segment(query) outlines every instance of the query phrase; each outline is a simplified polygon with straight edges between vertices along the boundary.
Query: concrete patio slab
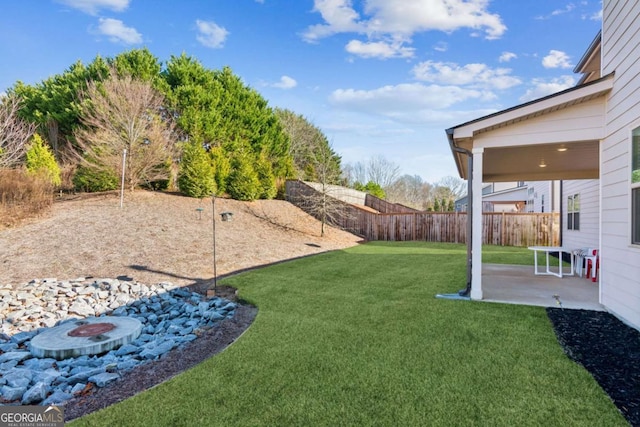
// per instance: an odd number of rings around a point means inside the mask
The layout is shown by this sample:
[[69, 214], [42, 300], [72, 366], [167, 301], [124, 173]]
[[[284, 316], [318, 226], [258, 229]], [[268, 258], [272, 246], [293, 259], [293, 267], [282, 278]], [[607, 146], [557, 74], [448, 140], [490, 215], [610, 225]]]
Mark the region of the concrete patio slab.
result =
[[599, 302], [599, 286], [590, 279], [576, 276], [565, 276], [561, 278], [553, 276], [545, 276], [535, 275], [533, 266], [508, 265], [496, 264], [483, 264], [482, 268], [483, 284], [483, 301], [550, 307], [560, 307], [572, 309], [581, 309], [605, 311], [604, 307]]

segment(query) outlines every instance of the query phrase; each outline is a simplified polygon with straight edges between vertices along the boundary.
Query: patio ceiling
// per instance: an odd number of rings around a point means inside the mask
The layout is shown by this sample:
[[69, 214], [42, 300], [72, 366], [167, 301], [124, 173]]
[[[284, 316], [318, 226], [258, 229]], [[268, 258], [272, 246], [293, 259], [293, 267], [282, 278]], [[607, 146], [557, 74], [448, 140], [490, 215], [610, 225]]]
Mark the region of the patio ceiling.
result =
[[613, 74], [592, 82], [528, 103], [459, 125], [447, 130], [451, 146], [460, 175], [464, 178], [468, 177], [467, 156], [459, 150], [483, 150], [483, 182], [493, 182], [526, 180], [533, 181], [557, 179], [597, 179], [599, 175], [599, 142], [605, 135], [604, 119], [606, 103], [605, 95], [612, 88]]
[[499, 148], [488, 148], [484, 150], [483, 169], [483, 182], [495, 182], [520, 180], [535, 181], [565, 179], [597, 179], [599, 175], [599, 141], [583, 141], [560, 144], [545, 144]]

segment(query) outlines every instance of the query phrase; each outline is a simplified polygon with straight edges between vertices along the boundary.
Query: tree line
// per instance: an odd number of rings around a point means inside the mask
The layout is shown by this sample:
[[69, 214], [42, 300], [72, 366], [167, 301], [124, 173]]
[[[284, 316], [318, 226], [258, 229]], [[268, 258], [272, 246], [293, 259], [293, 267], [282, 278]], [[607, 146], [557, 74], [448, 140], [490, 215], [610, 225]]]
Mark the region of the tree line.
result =
[[393, 203], [401, 204], [418, 210], [431, 211], [455, 211], [455, 201], [467, 193], [466, 182], [456, 177], [448, 176], [434, 183], [425, 182], [420, 175], [401, 175], [401, 167], [382, 156], [377, 156], [351, 164], [346, 164], [343, 168], [343, 178], [346, 185], [355, 189], [367, 192], [375, 196]]
[[[3, 131], [0, 149], [0, 166], [13, 167], [24, 163], [26, 150], [35, 133], [42, 138], [64, 171], [64, 185], [83, 191], [102, 191], [117, 188], [124, 164], [127, 188], [177, 189], [190, 196], [199, 197], [224, 193], [241, 200], [274, 197], [286, 178], [315, 179], [317, 167], [314, 163], [314, 151], [329, 144], [323, 134], [303, 117], [287, 110], [272, 109], [257, 91], [247, 85], [227, 67], [217, 70], [207, 69], [196, 59], [185, 54], [173, 56], [164, 64], [145, 48], [128, 51], [111, 58], [96, 57], [88, 66], [78, 61], [62, 73], [30, 86], [18, 81], [1, 101], [2, 120], [24, 130], [20, 136]], [[340, 170], [340, 157], [333, 151], [331, 167]]]
[[345, 166], [321, 130], [303, 116], [287, 109], [271, 108], [261, 94], [246, 84], [227, 67], [217, 70], [208, 69], [196, 59], [183, 53], [163, 63], [145, 48], [124, 52], [114, 57], [98, 57], [86, 65], [78, 61], [62, 72], [35, 84], [15, 83], [0, 100], [0, 169], [24, 168], [45, 177], [55, 188], [85, 191], [104, 191], [118, 188], [122, 175], [128, 188], [176, 189], [189, 196], [200, 198], [221, 193], [240, 200], [276, 197], [290, 178], [349, 186], [419, 209], [447, 210], [459, 195], [460, 183], [453, 178], [434, 185], [423, 182], [419, 176], [400, 176], [400, 168], [381, 157]]

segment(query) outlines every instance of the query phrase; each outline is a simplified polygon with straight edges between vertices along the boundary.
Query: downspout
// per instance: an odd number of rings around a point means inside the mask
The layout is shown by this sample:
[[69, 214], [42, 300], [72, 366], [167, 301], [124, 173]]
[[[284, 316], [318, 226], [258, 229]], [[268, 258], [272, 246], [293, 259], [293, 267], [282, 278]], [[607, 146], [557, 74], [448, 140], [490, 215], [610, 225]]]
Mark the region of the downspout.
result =
[[558, 208], [559, 214], [559, 243], [558, 241], [559, 246], [563, 246], [563, 220], [564, 216], [563, 207], [563, 180], [560, 180], [559, 189], [560, 196], [559, 199], [559, 210]]
[[458, 295], [466, 297], [470, 296], [472, 279], [472, 235], [473, 229], [472, 225], [473, 203], [473, 191], [472, 187], [473, 179], [473, 156], [471, 151], [456, 146], [454, 142], [454, 128], [446, 129], [446, 131], [452, 152], [463, 154], [467, 156], [468, 163], [467, 180], [467, 239], [467, 280], [466, 287], [458, 292]]

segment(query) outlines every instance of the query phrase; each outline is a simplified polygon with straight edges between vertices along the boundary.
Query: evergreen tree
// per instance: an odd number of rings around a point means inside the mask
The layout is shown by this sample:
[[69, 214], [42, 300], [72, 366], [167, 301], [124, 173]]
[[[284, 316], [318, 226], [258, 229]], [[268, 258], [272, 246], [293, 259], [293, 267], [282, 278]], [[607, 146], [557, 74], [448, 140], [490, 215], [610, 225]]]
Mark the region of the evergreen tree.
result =
[[276, 181], [273, 173], [271, 164], [264, 154], [259, 157], [255, 168], [260, 184], [260, 191], [259, 198], [264, 199], [271, 199], [275, 197], [277, 193]]
[[234, 158], [232, 162], [232, 170], [229, 176], [227, 187], [227, 191], [230, 196], [237, 200], [251, 201], [257, 199], [260, 194], [260, 182], [257, 174], [253, 168], [247, 155], [243, 153], [238, 153]]
[[216, 190], [216, 185], [214, 173], [214, 169], [206, 152], [200, 143], [194, 142], [189, 142], [184, 145], [179, 169], [178, 180], [178, 187], [182, 193], [190, 197], [203, 198], [215, 194]]
[[209, 154], [215, 173], [215, 180], [219, 195], [226, 192], [227, 183], [231, 170], [231, 163], [229, 159], [226, 155], [222, 147], [211, 147]]
[[[275, 112], [278, 118], [290, 140], [289, 149], [293, 164], [294, 170], [294, 176], [299, 179], [318, 182], [320, 178], [316, 169], [315, 165], [320, 151], [325, 151], [329, 144], [328, 140], [321, 130], [303, 116], [286, 109], [276, 109]], [[341, 162], [341, 158], [334, 151], [330, 149], [330, 159], [327, 166], [332, 169], [331, 176], [340, 178]], [[336, 178], [336, 182], [331, 182], [331, 184], [340, 184]]]

